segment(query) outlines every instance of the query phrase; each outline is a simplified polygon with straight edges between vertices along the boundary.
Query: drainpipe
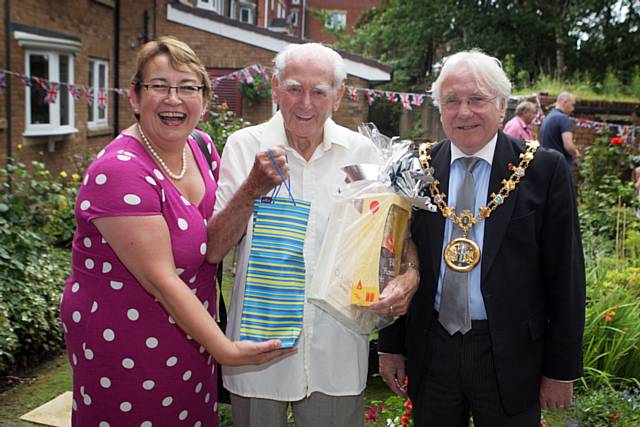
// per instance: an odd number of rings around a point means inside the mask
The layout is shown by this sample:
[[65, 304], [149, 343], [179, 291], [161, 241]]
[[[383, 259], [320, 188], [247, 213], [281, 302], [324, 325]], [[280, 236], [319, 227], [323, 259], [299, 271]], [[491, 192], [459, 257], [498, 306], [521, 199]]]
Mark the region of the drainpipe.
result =
[[[13, 155], [12, 150], [12, 131], [11, 108], [11, 78], [7, 75], [5, 79], [6, 83], [5, 100], [6, 128], [6, 159], [7, 165], [10, 164]], [[5, 0], [5, 8], [4, 12], [5, 16], [5, 68], [11, 71], [11, 0]]]
[[301, 38], [304, 39], [306, 38], [306, 0], [303, 0], [302, 5], [302, 15], [301, 34]]
[[269, 0], [265, 0], [265, 5], [264, 28], [267, 29], [268, 29], [268, 22], [269, 4]]
[[[114, 64], [113, 69], [114, 73], [113, 78], [113, 84], [114, 88], [119, 88], [120, 82], [119, 76], [120, 68], [120, 0], [115, 0], [114, 23]], [[113, 113], [114, 121], [114, 125], [113, 132], [114, 138], [118, 135], [120, 126], [119, 124], [120, 104], [120, 97], [117, 93], [114, 97], [114, 109]]]
[[156, 40], [157, 40], [157, 0], [153, 0], [153, 38], [151, 39]]

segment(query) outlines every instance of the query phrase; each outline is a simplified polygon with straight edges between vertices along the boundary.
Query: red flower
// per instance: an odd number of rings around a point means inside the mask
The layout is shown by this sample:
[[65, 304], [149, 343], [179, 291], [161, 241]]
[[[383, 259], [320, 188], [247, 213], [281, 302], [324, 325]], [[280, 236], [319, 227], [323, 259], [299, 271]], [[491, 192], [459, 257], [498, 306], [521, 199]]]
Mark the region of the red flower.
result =
[[412, 408], [412, 404], [411, 399], [407, 399], [404, 404], [405, 408], [409, 409], [410, 411]]
[[618, 136], [617, 137], [611, 138], [610, 141], [610, 145], [614, 146], [618, 145], [623, 145], [624, 143], [624, 141], [622, 137]]
[[405, 415], [403, 416], [402, 416], [401, 420], [402, 426], [407, 426], [409, 422], [409, 417]]
[[610, 415], [610, 420], [612, 424], [616, 423], [620, 417], [621, 416], [620, 412], [615, 412]]

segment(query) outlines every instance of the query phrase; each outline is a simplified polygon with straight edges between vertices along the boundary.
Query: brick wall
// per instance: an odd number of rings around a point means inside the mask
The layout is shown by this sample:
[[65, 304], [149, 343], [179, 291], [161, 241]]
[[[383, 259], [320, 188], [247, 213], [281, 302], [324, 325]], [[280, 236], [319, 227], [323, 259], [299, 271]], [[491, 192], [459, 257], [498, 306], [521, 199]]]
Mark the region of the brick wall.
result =
[[[86, 84], [88, 76], [88, 58], [93, 57], [107, 60], [113, 64], [113, 8], [104, 5], [94, 1], [61, 0], [57, 1], [39, 0], [22, 0], [18, 2], [12, 2], [11, 13], [12, 22], [80, 37], [82, 46], [74, 59], [74, 80], [76, 84]], [[25, 91], [23, 83], [11, 76], [11, 93], [0, 95], [2, 106], [0, 110], [3, 120], [5, 116], [4, 96], [11, 96], [12, 148], [14, 158], [18, 161], [27, 163], [33, 160], [44, 162], [54, 174], [63, 169], [69, 170], [70, 159], [76, 155], [89, 156], [96, 152], [112, 138], [110, 130], [106, 130], [107, 135], [89, 136], [87, 125], [88, 109], [85, 97], [75, 102], [75, 127], [79, 132], [59, 138], [55, 143], [54, 152], [49, 151], [48, 137], [24, 137], [25, 123]], [[4, 43], [0, 43], [0, 55], [2, 67], [25, 74], [25, 49], [19, 46], [11, 31], [11, 66], [4, 63]], [[5, 126], [0, 126], [0, 161], [3, 165], [6, 161], [7, 130]], [[109, 104], [113, 102], [113, 92], [109, 96]], [[2, 7], [1, 17], [4, 24], [4, 7]], [[3, 36], [7, 33], [3, 24]]]
[[348, 1], [340, 0], [308, 0], [306, 4], [307, 8], [306, 17], [306, 27], [305, 36], [307, 39], [319, 42], [331, 43], [335, 41], [335, 37], [324, 31], [324, 22], [321, 22], [310, 13], [309, 9], [334, 10], [347, 12], [347, 33], [351, 35], [354, 26], [359, 20], [363, 12], [372, 7], [379, 6], [380, 0], [352, 0]]

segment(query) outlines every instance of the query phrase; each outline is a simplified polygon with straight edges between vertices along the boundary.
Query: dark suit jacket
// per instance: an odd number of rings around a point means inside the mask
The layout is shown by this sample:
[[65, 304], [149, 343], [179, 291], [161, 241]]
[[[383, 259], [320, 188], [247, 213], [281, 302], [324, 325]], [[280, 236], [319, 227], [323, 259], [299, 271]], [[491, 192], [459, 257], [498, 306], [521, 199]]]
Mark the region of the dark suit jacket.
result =
[[[525, 176], [503, 205], [498, 207], [486, 221], [481, 263], [481, 289], [487, 313], [495, 372], [504, 409], [509, 414], [516, 414], [529, 408], [539, 400], [540, 375], [559, 380], [571, 380], [582, 376], [582, 336], [584, 325], [585, 291], [584, 262], [572, 181], [561, 153], [540, 147], [530, 164]], [[420, 284], [406, 316], [380, 332], [379, 351], [406, 355], [409, 381], [409, 395], [414, 399], [425, 376], [428, 363], [427, 333], [432, 325], [432, 315], [441, 261], [445, 218], [440, 214], [422, 210], [414, 213], [411, 230], [418, 252], [421, 277]], [[499, 132], [493, 161], [488, 193], [498, 192], [502, 180], [509, 177], [508, 163], [517, 165], [524, 150], [521, 142]], [[431, 153], [435, 176], [440, 182], [441, 193], [448, 193], [449, 172], [451, 155], [450, 142], [444, 141], [433, 148]]]

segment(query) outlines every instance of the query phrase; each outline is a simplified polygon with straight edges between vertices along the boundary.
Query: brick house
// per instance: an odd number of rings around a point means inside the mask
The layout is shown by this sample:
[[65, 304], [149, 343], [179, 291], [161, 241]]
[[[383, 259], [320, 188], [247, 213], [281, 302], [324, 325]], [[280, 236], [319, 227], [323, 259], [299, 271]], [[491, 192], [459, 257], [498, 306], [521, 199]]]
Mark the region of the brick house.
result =
[[[134, 120], [127, 98], [105, 90], [106, 104], [101, 103], [101, 88], [127, 88], [133, 72], [135, 54], [142, 43], [161, 35], [173, 35], [186, 42], [193, 48], [213, 76], [223, 75], [253, 64], [269, 66], [276, 53], [289, 43], [300, 43], [301, 39], [264, 28], [217, 11], [210, 6], [235, 4], [237, 13], [251, 1], [205, 0], [180, 1], [164, 0], [28, 0], [17, 1], [5, 0], [4, 8], [0, 9], [4, 43], [0, 44], [0, 69], [22, 74], [41, 77], [52, 81], [93, 87], [91, 105], [84, 94], [75, 101], [65, 86], [61, 87], [55, 102], [48, 104], [43, 102], [46, 93], [35, 83], [27, 87], [13, 75], [7, 77], [7, 90], [0, 97], [0, 148], [0, 162], [5, 163], [8, 155], [24, 163], [33, 160], [43, 161], [54, 173], [70, 167], [73, 155], [91, 156]], [[346, 61], [349, 85], [369, 88], [374, 83], [390, 80], [391, 67], [341, 51]], [[274, 108], [269, 99], [252, 106], [239, 97], [239, 83], [228, 81], [225, 96], [236, 99], [236, 110], [246, 119], [253, 123], [263, 122], [273, 114]], [[353, 129], [368, 118], [368, 105], [364, 99], [353, 101], [344, 98], [341, 108], [334, 116], [337, 122]]]

